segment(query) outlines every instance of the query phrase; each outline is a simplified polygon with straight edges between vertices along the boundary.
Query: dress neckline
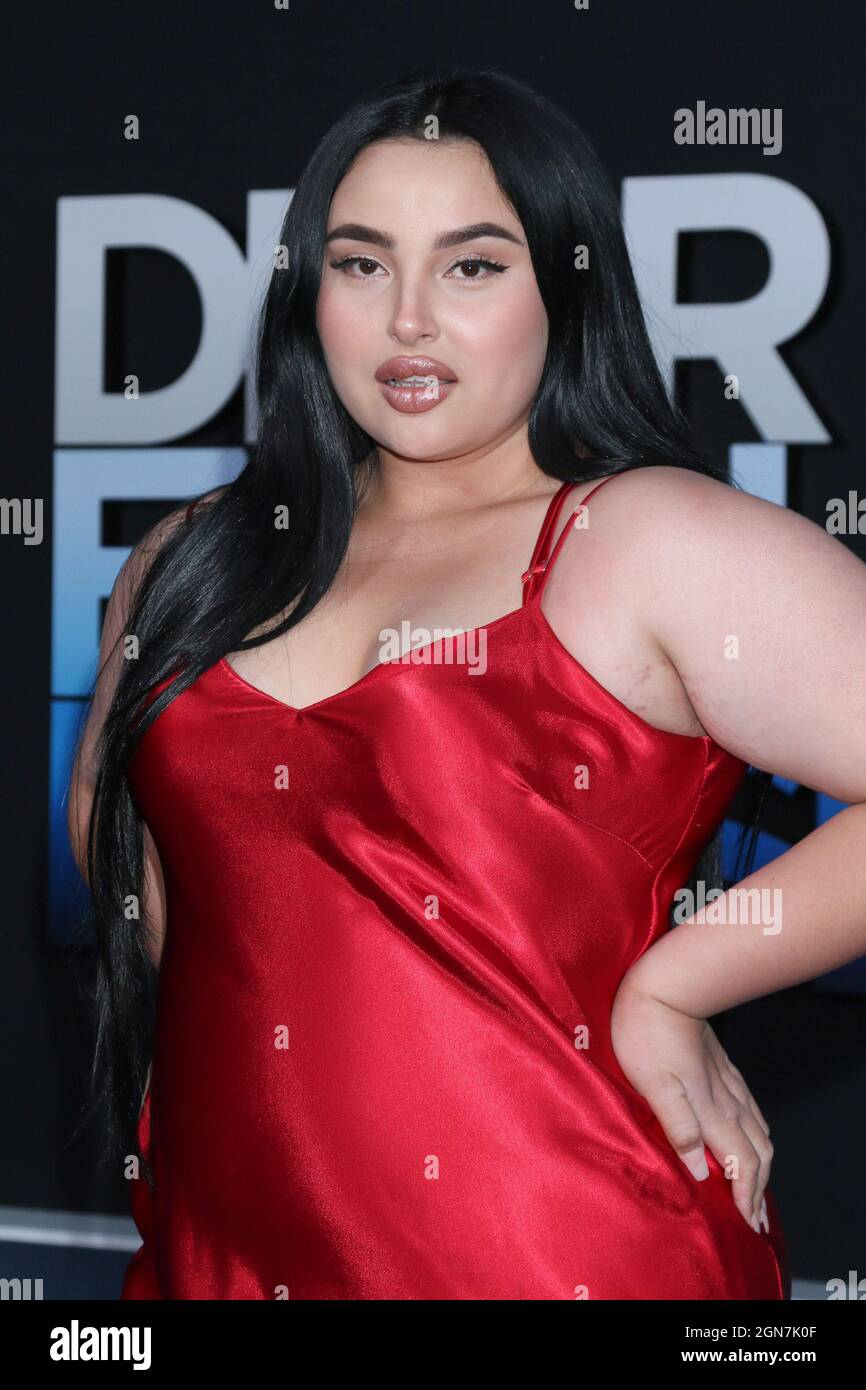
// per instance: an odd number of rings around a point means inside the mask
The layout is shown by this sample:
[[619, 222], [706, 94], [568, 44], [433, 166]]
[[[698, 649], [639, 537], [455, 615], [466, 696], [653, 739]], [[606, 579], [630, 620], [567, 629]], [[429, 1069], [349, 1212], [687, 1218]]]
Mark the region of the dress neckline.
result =
[[[455, 633], [464, 637], [501, 628], [520, 619], [538, 624], [542, 640], [549, 643], [557, 659], [564, 659], [566, 672], [588, 687], [592, 699], [614, 718], [626, 721], [660, 743], [703, 748], [708, 758], [712, 750], [733, 761], [743, 763], [742, 759], [723, 747], [709, 734], [693, 735], [665, 729], [650, 723], [624, 703], [596, 678], [568, 649], [555, 632], [536, 597], [489, 623]], [[415, 648], [392, 661], [378, 663], [349, 686], [307, 706], [297, 707], [266, 692], [246, 680], [222, 657], [213, 669], [225, 678], [228, 687], [239, 686], [265, 706], [276, 707], [292, 720], [324, 712], [348, 697], [359, 695], [387, 673], [394, 674], [401, 670], [420, 670], [433, 663], [417, 660], [417, 654], [428, 651], [439, 642], [453, 639], [440, 637]], [[416, 661], [406, 659], [412, 653], [416, 654]]]
[[[466, 629], [447, 629], [465, 638], [495, 629], [539, 601], [550, 556], [540, 560], [547, 549], [562, 504], [569, 490], [579, 484], [572, 480], [564, 480], [549, 499], [531, 554], [529, 565], [522, 575], [522, 600], [520, 605], [489, 622]], [[392, 661], [378, 662], [354, 682], [341, 690], [305, 706], [299, 707], [270, 694], [243, 677], [223, 655], [217, 665], [233, 679], [263, 699], [280, 706], [290, 714], [297, 715], [313, 712], [359, 690], [382, 671], [405, 665], [427, 664], [417, 659], [413, 662], [411, 654], [427, 651], [443, 638], [434, 639], [408, 651]], [[589, 492], [595, 492], [598, 482]]]
[[[652, 724], [625, 704], [594, 676], [568, 649], [558, 636], [541, 606], [541, 600], [548, 575], [563, 546], [570, 525], [563, 525], [554, 543], [553, 538], [564, 501], [572, 488], [579, 486], [580, 480], [565, 480], [551, 497], [535, 541], [529, 565], [522, 575], [523, 592], [521, 604], [487, 623], [467, 629], [446, 629], [463, 640], [497, 630], [521, 618], [537, 621], [542, 640], [550, 644], [557, 660], [565, 659], [567, 673], [588, 685], [593, 698], [617, 718], [626, 720], [653, 739], [704, 748], [707, 758], [713, 748], [725, 757], [747, 765], [708, 734], [693, 735], [665, 729]], [[244, 678], [223, 655], [214, 667], [232, 687], [241, 687], [265, 706], [275, 706], [292, 719], [324, 713], [337, 703], [362, 693], [388, 673], [393, 674], [402, 669], [423, 668], [433, 663], [420, 658], [439, 643], [454, 639], [440, 636], [407, 651], [394, 660], [379, 662], [346, 687], [300, 708], [271, 694]], [[597, 490], [618, 474], [604, 476], [592, 486], [575, 509], [577, 515]]]
[[[383, 671], [394, 671], [406, 667], [426, 666], [431, 663], [420, 661], [418, 653], [430, 651], [436, 644], [452, 639], [439, 637], [410, 649], [394, 660], [378, 662], [348, 686], [306, 706], [298, 707], [272, 695], [251, 683], [238, 673], [225, 656], [217, 663], [229, 676], [254, 694], [281, 707], [290, 714], [299, 715], [311, 713], [359, 690]], [[529, 610], [534, 605], [531, 599], [488, 623], [467, 629], [449, 629], [455, 636], [466, 639], [482, 632], [489, 632]]]

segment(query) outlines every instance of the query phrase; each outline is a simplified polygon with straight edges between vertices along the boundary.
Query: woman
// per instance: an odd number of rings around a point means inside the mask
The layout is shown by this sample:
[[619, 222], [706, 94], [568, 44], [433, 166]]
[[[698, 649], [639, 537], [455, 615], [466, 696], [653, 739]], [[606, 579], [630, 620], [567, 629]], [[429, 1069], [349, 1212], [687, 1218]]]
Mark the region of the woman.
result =
[[91, 885], [101, 963], [97, 1060], [107, 1076], [117, 1139], [136, 1129], [147, 1166], [132, 1199], [144, 1243], [128, 1269], [122, 1297], [360, 1299], [789, 1298], [787, 1252], [768, 1184], [772, 1146], [761, 1110], [705, 1020], [740, 1002], [825, 972], [866, 950], [852, 866], [866, 811], [853, 805], [744, 885], [783, 889], [785, 930], [687, 920], [668, 932], [674, 898], [709, 847], [750, 762], [856, 803], [866, 797], [862, 685], [850, 677], [864, 645], [864, 567], [812, 523], [727, 485], [666, 397], [648, 342], [613, 193], [590, 146], [568, 117], [523, 85], [495, 72], [396, 83], [357, 105], [327, 133], [301, 178], [285, 220], [260, 327], [257, 440], [241, 476], [168, 517], [132, 552], [110, 597], [94, 701], [72, 784], [69, 828]]

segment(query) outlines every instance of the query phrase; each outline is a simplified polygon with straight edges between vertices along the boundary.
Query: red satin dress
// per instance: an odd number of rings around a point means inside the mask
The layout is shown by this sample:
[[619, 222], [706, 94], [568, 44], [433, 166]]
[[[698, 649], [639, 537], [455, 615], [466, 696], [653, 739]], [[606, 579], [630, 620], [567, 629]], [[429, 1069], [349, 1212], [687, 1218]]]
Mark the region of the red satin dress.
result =
[[154, 835], [165, 875], [167, 914], [151, 1078], [138, 1129], [155, 1181], [133, 1180], [132, 1207], [143, 1242], [124, 1275], [123, 1299], [480, 1300], [779, 1300], [791, 1297], [788, 1259], [774, 1199], [767, 1191], [770, 1231], [753, 1232], [735, 1206], [730, 1182], [708, 1149], [709, 1178], [695, 1181], [615, 1059], [608, 1026], [615, 992], [629, 966], [666, 931], [673, 899], [723, 818], [747, 766], [712, 740], [658, 730], [625, 706], [578, 663], [556, 636], [540, 605], [546, 577], [563, 544], [580, 544], [577, 523], [556, 529], [572, 484], [554, 495], [524, 578], [524, 604], [479, 630], [436, 638], [407, 659], [382, 663], [343, 691], [299, 710], [255, 688], [220, 660], [170, 705], [143, 736], [128, 767], [133, 798]]

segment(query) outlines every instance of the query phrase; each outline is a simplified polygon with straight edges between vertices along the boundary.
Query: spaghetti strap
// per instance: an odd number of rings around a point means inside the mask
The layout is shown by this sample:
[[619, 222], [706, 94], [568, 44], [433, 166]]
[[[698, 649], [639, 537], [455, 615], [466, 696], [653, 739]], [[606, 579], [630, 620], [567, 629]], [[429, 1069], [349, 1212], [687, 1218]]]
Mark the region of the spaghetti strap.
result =
[[[523, 605], [540, 598], [547, 576], [559, 553], [570, 528], [569, 524], [563, 527], [551, 552], [550, 541], [553, 536], [568, 493], [579, 484], [567, 480], [552, 499], [537, 539], [529, 567], [522, 576], [524, 588]], [[594, 493], [617, 474], [608, 474], [594, 485], [573, 513], [579, 515]]]
[[526, 585], [531, 583], [533, 577], [539, 570], [539, 560], [546, 550], [548, 541], [565, 497], [573, 484], [570, 480], [566, 480], [552, 496], [536, 539], [529, 565], [521, 577], [524, 587], [524, 604], [527, 598]]

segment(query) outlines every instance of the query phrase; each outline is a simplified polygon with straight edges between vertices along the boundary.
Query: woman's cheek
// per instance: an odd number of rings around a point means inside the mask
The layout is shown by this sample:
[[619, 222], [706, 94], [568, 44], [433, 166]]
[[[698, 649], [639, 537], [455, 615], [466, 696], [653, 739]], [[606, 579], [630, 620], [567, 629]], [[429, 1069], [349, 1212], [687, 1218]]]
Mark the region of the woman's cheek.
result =
[[535, 391], [546, 356], [548, 330], [547, 317], [538, 293], [523, 298], [485, 307], [484, 311], [471, 315], [463, 315], [453, 321], [450, 339], [462, 349], [461, 360], [466, 364], [476, 362], [480, 376], [489, 378], [496, 386], [512, 395]]

